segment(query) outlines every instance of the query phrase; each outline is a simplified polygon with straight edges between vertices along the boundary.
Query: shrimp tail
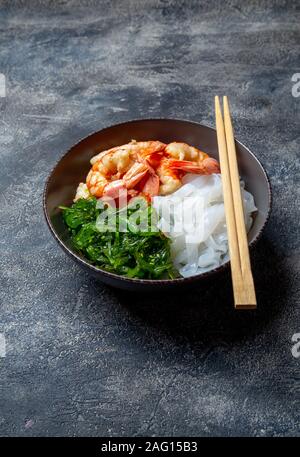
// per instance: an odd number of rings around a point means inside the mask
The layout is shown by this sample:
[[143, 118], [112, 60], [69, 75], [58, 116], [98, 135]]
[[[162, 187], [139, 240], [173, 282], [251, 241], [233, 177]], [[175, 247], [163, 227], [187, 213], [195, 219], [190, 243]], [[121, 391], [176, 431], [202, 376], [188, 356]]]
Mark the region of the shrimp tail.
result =
[[178, 160], [169, 159], [169, 168], [175, 170], [180, 170], [186, 172], [198, 174], [205, 174], [220, 173], [220, 169], [217, 160], [209, 157], [203, 160], [200, 164], [192, 161]]
[[148, 168], [144, 163], [140, 163], [136, 162], [128, 171], [123, 177], [123, 180], [128, 190], [129, 189], [134, 188], [142, 179], [148, 172]]
[[114, 199], [119, 198], [121, 193], [127, 190], [122, 179], [120, 179], [118, 180], [112, 181], [105, 186], [102, 195], [110, 197]]
[[142, 192], [152, 197], [158, 195], [159, 191], [160, 183], [159, 177], [155, 174], [151, 173], [145, 183], [142, 189]]

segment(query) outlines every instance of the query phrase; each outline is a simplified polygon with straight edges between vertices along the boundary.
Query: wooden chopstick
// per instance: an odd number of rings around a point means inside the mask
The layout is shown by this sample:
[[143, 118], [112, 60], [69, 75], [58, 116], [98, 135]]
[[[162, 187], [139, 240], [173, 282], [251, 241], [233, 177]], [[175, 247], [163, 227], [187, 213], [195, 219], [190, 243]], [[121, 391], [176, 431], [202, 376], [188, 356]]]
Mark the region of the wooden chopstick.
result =
[[219, 97], [215, 96], [215, 104], [216, 126], [221, 171], [228, 236], [229, 250], [235, 306], [236, 309], [252, 309], [256, 308], [256, 297], [250, 261], [247, 237], [241, 193], [234, 137], [227, 97], [224, 97], [224, 114], [225, 126], [224, 126]]

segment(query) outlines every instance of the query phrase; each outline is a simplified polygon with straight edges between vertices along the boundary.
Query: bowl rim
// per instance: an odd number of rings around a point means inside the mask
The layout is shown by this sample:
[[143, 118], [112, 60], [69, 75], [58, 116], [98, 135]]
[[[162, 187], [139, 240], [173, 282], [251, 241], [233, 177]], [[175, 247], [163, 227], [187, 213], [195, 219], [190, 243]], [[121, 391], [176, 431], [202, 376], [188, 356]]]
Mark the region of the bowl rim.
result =
[[[46, 180], [43, 193], [43, 210], [46, 221], [52, 235], [64, 251], [72, 258], [79, 263], [90, 269], [96, 274], [100, 274], [108, 278], [126, 283], [136, 284], [138, 285], [147, 284], [160, 285], [181, 284], [191, 283], [203, 280], [223, 271], [227, 270], [230, 264], [230, 260], [211, 270], [186, 278], [182, 277], [171, 279], [150, 279], [130, 278], [109, 272], [93, 265], [84, 258], [69, 248], [62, 240], [56, 232], [51, 222], [50, 216], [47, 209], [47, 200], [49, 188], [53, 174], [60, 163], [67, 155], [71, 153], [74, 148], [78, 146], [89, 138], [99, 133], [115, 127], [120, 127], [130, 123], [135, 123], [147, 121], [174, 121], [204, 127], [216, 133], [216, 129], [201, 123], [187, 119], [155, 117], [143, 118], [133, 119], [110, 125], [93, 132], [82, 138], [70, 147], [56, 162], [49, 174]], [[235, 137], [235, 141], [247, 151], [259, 165], [265, 177], [268, 189], [268, 209], [264, 223], [255, 237], [248, 245], [251, 249], [259, 240], [270, 218], [272, 207], [272, 191], [270, 179], [265, 169], [260, 161], [252, 151]]]

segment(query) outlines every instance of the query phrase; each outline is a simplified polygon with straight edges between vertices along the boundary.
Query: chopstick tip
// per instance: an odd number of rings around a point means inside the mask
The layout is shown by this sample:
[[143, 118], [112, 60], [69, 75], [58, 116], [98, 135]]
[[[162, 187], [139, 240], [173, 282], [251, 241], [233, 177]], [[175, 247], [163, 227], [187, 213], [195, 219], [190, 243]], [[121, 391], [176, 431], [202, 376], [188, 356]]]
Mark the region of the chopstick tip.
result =
[[252, 310], [257, 309], [257, 304], [255, 303], [250, 303], [246, 304], [242, 303], [244, 304], [235, 303], [235, 309], [240, 310]]

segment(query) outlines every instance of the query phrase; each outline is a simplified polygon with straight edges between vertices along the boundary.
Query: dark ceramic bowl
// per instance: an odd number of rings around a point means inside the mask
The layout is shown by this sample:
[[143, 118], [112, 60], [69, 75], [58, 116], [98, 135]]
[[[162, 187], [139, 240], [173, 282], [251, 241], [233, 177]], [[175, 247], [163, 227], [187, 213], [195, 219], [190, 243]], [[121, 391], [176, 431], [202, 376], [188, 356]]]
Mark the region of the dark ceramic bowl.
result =
[[[142, 140], [160, 140], [166, 143], [174, 141], [184, 142], [197, 147], [208, 153], [213, 157], [218, 158], [216, 130], [194, 122], [171, 119], [147, 119], [145, 120], [135, 120], [112, 126], [92, 134], [75, 145], [63, 156], [52, 171], [47, 181], [44, 193], [43, 206], [48, 225], [52, 234], [64, 251], [68, 254], [84, 268], [101, 281], [115, 287], [133, 290], [154, 290], [171, 287], [180, 287], [202, 281], [228, 268], [229, 262], [208, 272], [189, 278], [181, 278], [170, 280], [151, 280], [131, 279], [107, 272], [96, 267], [72, 249], [67, 229], [63, 222], [58, 205], [68, 206], [72, 203], [78, 183], [84, 181], [90, 167], [90, 159], [96, 152], [129, 142], [131, 139]], [[271, 192], [269, 180], [260, 162], [244, 145], [236, 141], [240, 175], [245, 182], [245, 186], [253, 195], [258, 211], [248, 237], [250, 247], [259, 238], [265, 226], [269, 216], [271, 204]]]

